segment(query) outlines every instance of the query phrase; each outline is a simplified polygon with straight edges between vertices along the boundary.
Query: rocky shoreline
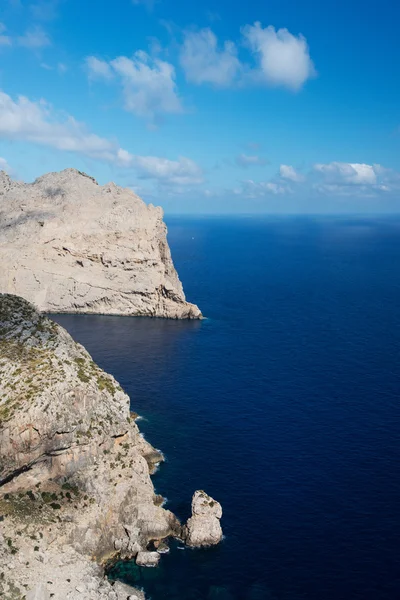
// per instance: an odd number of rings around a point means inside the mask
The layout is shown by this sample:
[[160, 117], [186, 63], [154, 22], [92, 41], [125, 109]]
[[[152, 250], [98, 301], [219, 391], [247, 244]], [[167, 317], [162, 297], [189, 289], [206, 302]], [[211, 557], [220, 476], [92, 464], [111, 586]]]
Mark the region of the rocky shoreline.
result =
[[182, 538], [189, 546], [205, 546], [218, 543], [223, 536], [219, 522], [222, 512], [220, 505], [203, 492], [195, 492], [192, 503], [192, 516], [183, 527], [175, 515], [161, 506], [162, 498], [155, 494], [150, 475], [153, 469], [163, 458], [141, 435], [130, 410], [130, 400], [114, 378], [100, 369], [82, 346], [76, 343], [64, 329], [40, 313], [28, 302], [17, 296], [0, 293], [0, 595], [7, 600], [77, 600], [96, 599], [122, 600], [143, 598], [143, 593], [118, 583], [113, 585], [104, 577], [104, 565], [119, 558], [134, 558], [139, 565], [155, 566], [160, 559], [166, 540], [170, 537]]

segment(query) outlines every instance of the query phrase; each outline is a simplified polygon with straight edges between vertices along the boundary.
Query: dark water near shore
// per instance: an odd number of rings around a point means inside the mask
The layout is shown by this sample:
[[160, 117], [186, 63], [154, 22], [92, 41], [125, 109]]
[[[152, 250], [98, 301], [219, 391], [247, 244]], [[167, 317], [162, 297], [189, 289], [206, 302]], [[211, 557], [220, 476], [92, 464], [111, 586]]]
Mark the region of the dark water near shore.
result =
[[212, 550], [174, 550], [163, 556], [159, 569], [139, 569], [127, 562], [113, 572], [128, 583], [140, 584], [153, 600], [177, 599], [184, 600], [392, 600], [400, 598], [400, 484], [399, 469], [400, 447], [400, 219], [364, 219], [252, 218], [238, 219], [173, 219], [169, 219], [169, 239], [175, 263], [189, 299], [197, 302], [208, 319], [202, 322], [177, 322], [147, 319], [65, 315], [56, 317], [92, 354], [95, 360], [118, 379], [132, 399], [132, 408], [146, 419], [138, 423], [148, 439], [165, 453], [167, 461], [154, 477], [156, 491], [168, 497], [168, 507], [184, 519], [188, 516], [192, 491], [202, 488], [222, 503], [225, 541]]

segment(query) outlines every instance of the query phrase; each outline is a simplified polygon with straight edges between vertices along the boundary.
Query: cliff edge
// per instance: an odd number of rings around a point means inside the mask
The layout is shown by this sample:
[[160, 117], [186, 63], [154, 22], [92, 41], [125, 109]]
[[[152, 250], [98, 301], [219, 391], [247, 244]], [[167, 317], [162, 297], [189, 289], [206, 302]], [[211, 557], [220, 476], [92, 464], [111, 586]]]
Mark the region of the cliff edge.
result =
[[114, 378], [100, 369], [82, 346], [76, 343], [64, 329], [36, 311], [28, 302], [15, 296], [0, 294], [0, 596], [8, 600], [53, 598], [57, 600], [90, 599], [126, 600], [129, 595], [123, 585], [113, 586], [105, 579], [100, 565], [113, 558], [146, 556], [148, 544], [183, 533], [176, 516], [161, 506], [163, 498], [155, 494], [149, 473], [163, 457], [141, 435], [129, 409], [129, 399]]
[[4, 171], [0, 171], [0, 292], [16, 294], [33, 303], [40, 311], [146, 316], [182, 319], [187, 318], [201, 318], [201, 312], [197, 306], [186, 301], [182, 286], [172, 261], [161, 208], [146, 204], [129, 189], [119, 187], [112, 183], [101, 186], [91, 177], [74, 169], [67, 169], [58, 173], [49, 173], [28, 184], [12, 181]]

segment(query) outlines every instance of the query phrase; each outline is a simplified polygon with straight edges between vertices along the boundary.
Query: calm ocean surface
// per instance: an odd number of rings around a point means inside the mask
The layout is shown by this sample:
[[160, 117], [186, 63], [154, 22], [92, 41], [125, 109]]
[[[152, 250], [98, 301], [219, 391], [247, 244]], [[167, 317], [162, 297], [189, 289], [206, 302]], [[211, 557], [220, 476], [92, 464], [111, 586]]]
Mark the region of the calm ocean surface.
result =
[[132, 398], [132, 408], [146, 419], [138, 423], [149, 441], [164, 452], [168, 460], [153, 478], [157, 492], [168, 497], [167, 506], [183, 519], [189, 517], [191, 494], [201, 488], [221, 502], [224, 512], [222, 524], [226, 538], [220, 546], [209, 550], [180, 550], [175, 545], [169, 555], [164, 555], [158, 569], [138, 569], [132, 562], [115, 567], [113, 575], [144, 588], [152, 600], [395, 600], [400, 598], [399, 550], [400, 546], [400, 219], [258, 218], [168, 218], [170, 247], [188, 299], [198, 304], [208, 319], [202, 322], [177, 322], [152, 319], [62, 315], [55, 318], [88, 349], [100, 366], [114, 375]]

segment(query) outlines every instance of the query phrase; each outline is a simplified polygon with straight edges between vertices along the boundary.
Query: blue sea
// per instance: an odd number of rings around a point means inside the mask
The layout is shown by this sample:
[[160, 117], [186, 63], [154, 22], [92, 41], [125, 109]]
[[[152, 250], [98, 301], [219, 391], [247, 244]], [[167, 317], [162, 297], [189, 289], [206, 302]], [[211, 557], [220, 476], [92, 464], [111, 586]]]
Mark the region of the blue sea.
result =
[[400, 598], [400, 400], [400, 218], [318, 218], [306, 217], [176, 218], [167, 219], [172, 255], [189, 300], [198, 304], [207, 318], [201, 322], [180, 322], [141, 318], [60, 315], [56, 317], [89, 351], [100, 366], [114, 375], [131, 397], [132, 409], [144, 417], [138, 424], [149, 441], [164, 452], [167, 460], [153, 478], [157, 493], [167, 496], [167, 506], [184, 521], [189, 515], [192, 492], [203, 488], [223, 505], [224, 542], [209, 550], [183, 550], [175, 543], [156, 569], [140, 569], [131, 562], [117, 564], [109, 576], [143, 587], [151, 600], [395, 600]]

